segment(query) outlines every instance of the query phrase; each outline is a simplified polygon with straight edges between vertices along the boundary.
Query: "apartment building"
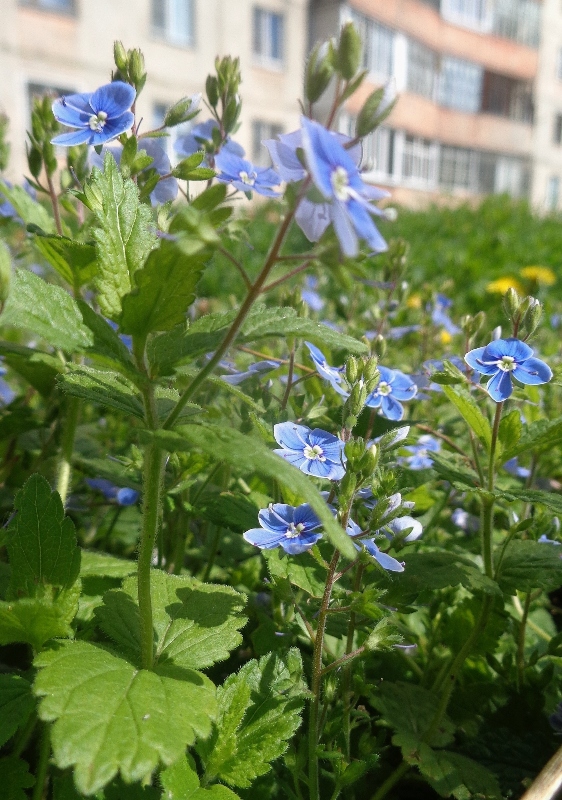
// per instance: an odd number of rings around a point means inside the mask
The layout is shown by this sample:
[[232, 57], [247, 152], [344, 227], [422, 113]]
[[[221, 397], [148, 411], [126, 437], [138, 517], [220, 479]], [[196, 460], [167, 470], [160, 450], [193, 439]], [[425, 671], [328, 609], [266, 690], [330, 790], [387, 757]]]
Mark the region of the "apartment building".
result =
[[[149, 78], [136, 106], [145, 130], [160, 125], [167, 107], [180, 98], [203, 90], [207, 74], [212, 71], [216, 55], [240, 56], [243, 80], [241, 91], [243, 106], [240, 130], [236, 137], [251, 158], [259, 162], [267, 162], [267, 153], [260, 143], [262, 139], [298, 126], [302, 73], [308, 40], [306, 0], [0, 0], [0, 110], [9, 116], [12, 153], [9, 177], [17, 182], [27, 170], [25, 155], [25, 131], [29, 126], [31, 99], [35, 95], [50, 91], [58, 94], [91, 91], [109, 81], [113, 59], [113, 41], [120, 38], [127, 48], [139, 47], [144, 51]], [[204, 109], [199, 119], [206, 119]]]
[[[539, 67], [541, 4], [533, 0], [351, 0], [345, 3], [334, 0], [311, 0], [312, 40], [321, 39], [337, 30], [344, 20], [353, 19], [361, 30], [364, 44], [363, 63], [369, 74], [365, 86], [348, 101], [341, 129], [353, 129], [353, 121], [369, 91], [393, 77], [401, 99], [384, 125], [365, 144], [366, 164], [376, 181], [391, 188], [394, 200], [417, 206], [449, 195], [463, 198], [493, 192], [507, 192], [515, 197], [532, 194], [538, 205], [547, 201], [542, 173], [535, 190], [534, 160], [542, 155], [548, 173], [552, 156], [537, 139], [535, 89]], [[545, 77], [540, 103], [546, 103], [549, 81]], [[560, 17], [560, 0], [552, 0]], [[553, 33], [552, 38], [560, 47], [562, 39]]]

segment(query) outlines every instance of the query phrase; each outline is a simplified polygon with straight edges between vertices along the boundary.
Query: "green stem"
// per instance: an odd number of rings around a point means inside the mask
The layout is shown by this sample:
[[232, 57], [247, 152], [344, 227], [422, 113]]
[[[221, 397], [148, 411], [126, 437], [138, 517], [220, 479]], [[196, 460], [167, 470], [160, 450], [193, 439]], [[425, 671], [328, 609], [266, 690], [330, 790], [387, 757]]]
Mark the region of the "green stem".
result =
[[531, 601], [531, 592], [525, 594], [525, 599], [518, 637], [517, 658], [517, 689], [520, 693], [523, 682], [525, 666], [525, 649], [526, 627]]
[[319, 732], [319, 712], [322, 675], [322, 659], [323, 643], [327, 617], [327, 610], [330, 602], [336, 568], [341, 554], [336, 549], [330, 563], [319, 614], [313, 654], [312, 677], [312, 691], [313, 697], [310, 704], [309, 719], [309, 794], [310, 800], [319, 800], [319, 775], [317, 751]]
[[39, 757], [36, 774], [36, 778], [32, 796], [32, 800], [42, 800], [44, 795], [46, 782], [48, 777], [49, 759], [51, 750], [49, 725], [45, 722], [42, 727], [39, 749]]
[[75, 436], [77, 427], [80, 408], [80, 400], [76, 397], [70, 397], [68, 401], [66, 416], [63, 425], [61, 444], [61, 451], [58, 469], [57, 484], [57, 489], [64, 507], [66, 503], [70, 483]]
[[56, 230], [59, 236], [63, 235], [62, 225], [58, 197], [51, 176], [47, 171], [47, 181], [53, 212]]
[[214, 525], [215, 530], [214, 531], [209, 555], [205, 569], [201, 580], [205, 583], [209, 580], [212, 569], [213, 568], [218, 550], [222, 529], [220, 525]]
[[138, 598], [140, 618], [141, 654], [141, 660], [142, 668], [150, 670], [153, 665], [154, 652], [153, 641], [153, 620], [151, 596], [151, 574], [152, 556], [161, 514], [161, 497], [165, 459], [165, 455], [161, 448], [152, 443], [145, 448], [144, 458], [143, 499], [143, 520], [139, 551], [137, 572], [138, 576]]
[[371, 800], [382, 800], [387, 794], [409, 770], [410, 766], [406, 761], [402, 761], [400, 765], [396, 769], [384, 782], [373, 796]]

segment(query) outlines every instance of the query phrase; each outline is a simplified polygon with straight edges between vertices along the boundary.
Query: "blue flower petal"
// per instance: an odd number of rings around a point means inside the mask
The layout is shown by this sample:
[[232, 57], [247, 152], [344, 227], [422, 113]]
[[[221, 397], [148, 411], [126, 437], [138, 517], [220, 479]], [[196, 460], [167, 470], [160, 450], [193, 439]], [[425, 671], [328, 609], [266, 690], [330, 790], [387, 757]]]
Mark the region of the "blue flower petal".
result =
[[272, 549], [278, 546], [285, 537], [285, 533], [278, 533], [269, 531], [262, 528], [255, 528], [247, 531], [243, 533], [243, 537], [247, 542], [260, 548], [261, 549]]
[[368, 553], [375, 558], [380, 565], [385, 569], [389, 571], [400, 572], [404, 572], [404, 567], [402, 563], [385, 553], [381, 552], [373, 540], [364, 540], [363, 544]]
[[374, 213], [381, 213], [379, 209], [369, 207], [369, 210], [355, 199], [350, 199], [347, 204], [347, 211], [351, 219], [357, 233], [361, 239], [364, 239], [375, 252], [382, 252], [387, 250], [387, 244], [375, 225], [369, 212]]
[[468, 352], [464, 357], [464, 359], [471, 368], [483, 374], [493, 375], [497, 371], [497, 367], [495, 364], [491, 365], [482, 364], [482, 358], [486, 347], [479, 347]]
[[55, 100], [52, 105], [52, 110], [55, 117], [60, 123], [71, 127], [82, 127], [89, 124], [89, 120], [93, 113], [93, 110], [89, 102], [91, 96], [90, 92], [81, 94], [74, 94]]
[[295, 508], [293, 521], [295, 525], [304, 524], [307, 531], [313, 530], [315, 528], [320, 527], [321, 523], [313, 509], [309, 504], [303, 504]]
[[[314, 242], [318, 241], [321, 237], [330, 223], [331, 219], [330, 208], [329, 204], [320, 204], [314, 203], [306, 198], [303, 198], [296, 209], [295, 220], [309, 241]], [[281, 177], [286, 180], [281, 173]]]
[[136, 96], [135, 90], [131, 85], [121, 81], [115, 81], [99, 88], [91, 95], [90, 104], [95, 113], [102, 111], [108, 115], [108, 118], [118, 117], [131, 108]]
[[131, 488], [122, 488], [117, 491], [116, 498], [118, 504], [122, 506], [127, 506], [134, 505], [138, 501], [139, 497], [139, 492]]
[[546, 363], [539, 359], [532, 357], [525, 360], [523, 364], [517, 366], [512, 373], [513, 377], [523, 384], [534, 385], [542, 384], [548, 382], [552, 379], [553, 375], [552, 371]]
[[359, 250], [358, 243], [358, 238], [351, 220], [346, 210], [345, 205], [337, 201], [330, 206], [332, 220], [335, 232], [340, 244], [342, 252], [346, 257], [352, 258], [357, 256]]
[[381, 405], [382, 395], [377, 394], [376, 390], [370, 394], [367, 398], [365, 405], [370, 408], [379, 408]]
[[284, 422], [275, 425], [273, 431], [275, 439], [281, 446], [290, 450], [298, 450], [302, 451], [308, 442], [308, 436], [310, 432], [309, 428], [297, 424], [293, 422]]
[[404, 409], [400, 403], [391, 395], [381, 396], [381, 410], [383, 415], [387, 418], [394, 421], [398, 421], [402, 419], [404, 415]]
[[391, 535], [399, 535], [404, 531], [410, 528], [413, 530], [404, 538], [404, 542], [410, 542], [416, 540], [422, 535], [423, 531], [421, 523], [411, 516], [405, 516], [391, 520], [386, 526], [390, 531]]
[[275, 532], [285, 533], [287, 529], [294, 520], [294, 516], [295, 508], [290, 505], [279, 503], [275, 503], [265, 509], [261, 509], [257, 515], [261, 526]]
[[513, 337], [508, 339], [498, 339], [492, 342], [485, 347], [482, 359], [486, 363], [499, 360], [504, 356], [509, 356], [520, 362], [530, 358], [533, 354], [533, 350], [525, 343]]
[[86, 143], [91, 143], [92, 131], [89, 129], [83, 129], [61, 134], [55, 137], [51, 141], [52, 144], [60, 146], [74, 146]]
[[394, 370], [394, 378], [391, 383], [392, 393], [395, 399], [402, 401], [407, 401], [412, 399], [417, 394], [417, 387], [410, 377], [398, 370]]
[[287, 537], [280, 541], [279, 544], [288, 554], [297, 555], [308, 550], [322, 537], [322, 533], [306, 533], [294, 538]]
[[310, 459], [305, 458], [302, 452], [295, 451], [295, 450], [276, 449], [272, 451], [281, 457], [289, 463], [293, 464], [294, 466], [303, 471], [307, 471], [307, 466], [310, 462]]
[[509, 398], [513, 391], [510, 373], [506, 371], [498, 369], [493, 378], [488, 382], [487, 387], [488, 392], [494, 401], [501, 402]]

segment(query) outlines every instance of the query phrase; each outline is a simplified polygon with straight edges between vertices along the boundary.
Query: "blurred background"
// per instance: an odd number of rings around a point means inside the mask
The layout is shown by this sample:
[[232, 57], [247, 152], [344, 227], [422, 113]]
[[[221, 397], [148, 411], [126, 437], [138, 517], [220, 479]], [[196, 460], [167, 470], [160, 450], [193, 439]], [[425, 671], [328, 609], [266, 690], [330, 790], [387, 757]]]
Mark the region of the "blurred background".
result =
[[[114, 39], [122, 40], [126, 48], [140, 47], [145, 55], [149, 78], [136, 109], [145, 130], [161, 125], [166, 109], [180, 97], [201, 91], [216, 55], [239, 55], [242, 72], [243, 123], [236, 137], [252, 161], [267, 165], [268, 155], [260, 140], [298, 127], [303, 65], [312, 44], [335, 35], [342, 23], [352, 18], [361, 31], [364, 44], [363, 63], [369, 74], [367, 83], [349, 101], [337, 124], [343, 132], [353, 132], [355, 116], [369, 92], [392, 78], [400, 98], [390, 117], [365, 141], [363, 166], [375, 182], [391, 189], [394, 202], [421, 209], [432, 202], [477, 198], [487, 194], [506, 193], [515, 198], [527, 198], [539, 212], [562, 208], [562, 0], [351, 0], [345, 3], [334, 0], [0, 0], [0, 111], [9, 118], [10, 165], [6, 177], [19, 182], [26, 172], [25, 141], [33, 98], [47, 93], [62, 94], [92, 90], [109, 81]], [[173, 130], [166, 145], [173, 158], [173, 139], [187, 131], [185, 127]], [[207, 118], [204, 112], [187, 127]]]

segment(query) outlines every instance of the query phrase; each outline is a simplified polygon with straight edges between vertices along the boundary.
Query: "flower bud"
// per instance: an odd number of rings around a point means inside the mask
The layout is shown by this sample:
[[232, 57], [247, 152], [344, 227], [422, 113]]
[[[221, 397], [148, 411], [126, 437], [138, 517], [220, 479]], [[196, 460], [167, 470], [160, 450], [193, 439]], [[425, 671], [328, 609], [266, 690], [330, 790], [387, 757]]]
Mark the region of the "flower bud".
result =
[[342, 479], [340, 483], [339, 500], [340, 508], [344, 508], [350, 505], [357, 485], [357, 478], [353, 471], [347, 471]]
[[364, 443], [361, 438], [349, 440], [345, 445], [345, 454], [352, 468], [354, 468], [355, 462], [362, 458], [364, 451]]
[[378, 359], [374, 356], [370, 356], [364, 360], [363, 369], [363, 376], [365, 381], [369, 382], [373, 380], [377, 380], [379, 376], [378, 369]]
[[361, 109], [358, 116], [356, 126], [356, 135], [360, 137], [364, 137], [373, 131], [391, 112], [396, 102], [396, 89], [394, 80], [390, 79], [384, 87], [381, 87], [372, 92]]
[[341, 30], [340, 35], [337, 52], [337, 67], [338, 71], [345, 80], [351, 80], [358, 70], [360, 65], [362, 53], [362, 44], [360, 35], [356, 28], [352, 22], [347, 22]]
[[357, 381], [358, 375], [358, 366], [357, 359], [352, 356], [346, 361], [346, 378], [349, 383], [353, 384]]
[[130, 52], [129, 61], [129, 72], [131, 81], [137, 91], [137, 93], [141, 91], [146, 81], [146, 75], [144, 57], [140, 49], [135, 48]]
[[380, 333], [373, 340], [371, 346], [372, 352], [379, 358], [383, 358], [386, 352], [387, 347], [386, 342], [384, 338]]
[[173, 127], [187, 121], [193, 117], [197, 111], [201, 95], [197, 94], [192, 96], [183, 98], [174, 104], [166, 113], [164, 120], [164, 126], [169, 127]]
[[207, 97], [209, 104], [212, 108], [216, 108], [220, 97], [218, 81], [215, 75], [208, 75], [206, 81], [206, 91]]
[[513, 287], [510, 287], [505, 294], [503, 300], [503, 304], [506, 315], [511, 320], [516, 317], [520, 309], [521, 301], [516, 291]]
[[128, 67], [128, 59], [126, 50], [122, 42], [117, 39], [114, 43], [114, 59], [116, 66], [122, 73], [126, 74]]
[[523, 319], [523, 325], [526, 331], [529, 336], [533, 334], [539, 326], [542, 315], [542, 305], [536, 298], [529, 298], [530, 302]]
[[359, 470], [368, 476], [372, 474], [376, 468], [378, 463], [379, 453], [376, 445], [372, 444], [365, 452], [358, 466]]
[[305, 97], [310, 103], [314, 103], [320, 98], [327, 88], [333, 75], [333, 66], [329, 57], [329, 50], [325, 43], [315, 45], [305, 65], [304, 89]]
[[41, 171], [43, 163], [41, 151], [33, 145], [28, 149], [27, 158], [29, 169], [33, 177], [37, 179]]
[[241, 112], [241, 103], [240, 99], [237, 95], [231, 97], [226, 106], [223, 116], [223, 124], [225, 132], [229, 133], [233, 132]]

